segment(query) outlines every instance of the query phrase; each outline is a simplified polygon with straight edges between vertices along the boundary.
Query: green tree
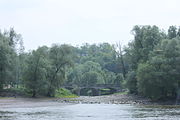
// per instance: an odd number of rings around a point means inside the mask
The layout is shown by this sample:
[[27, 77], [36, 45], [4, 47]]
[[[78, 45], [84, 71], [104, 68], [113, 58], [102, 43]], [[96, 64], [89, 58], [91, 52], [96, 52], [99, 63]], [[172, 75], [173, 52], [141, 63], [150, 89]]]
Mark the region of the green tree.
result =
[[30, 53], [28, 58], [27, 61], [27, 67], [25, 71], [24, 77], [25, 81], [25, 85], [27, 89], [28, 88], [31, 91], [32, 95], [32, 97], [36, 97], [36, 95], [42, 92], [46, 87], [47, 81], [46, 82], [47, 71], [48, 61], [47, 57], [48, 53], [48, 48], [45, 46], [41, 47], [39, 47], [35, 52], [35, 50]]
[[124, 78], [126, 75], [126, 70], [127, 72], [125, 65], [124, 56], [123, 55], [122, 46], [120, 42], [117, 44], [117, 50], [118, 62], [121, 64], [122, 68], [122, 72]]
[[71, 71], [68, 76], [68, 80], [67, 82], [72, 85], [75, 84], [73, 85], [81, 86], [86, 85], [87, 81], [86, 83], [85, 80], [89, 80], [90, 83], [90, 79], [84, 79], [84, 77], [92, 73], [93, 71], [93, 75], [95, 73], [97, 73], [97, 80], [95, 84], [94, 82], [94, 86], [96, 84], [101, 84], [105, 83], [104, 80], [104, 74], [102, 69], [101, 68], [100, 64], [90, 61], [85, 62], [87, 63], [81, 64], [76, 64], [74, 68]]
[[54, 96], [55, 92], [55, 90], [61, 86], [65, 79], [66, 66], [67, 67], [71, 67], [73, 62], [72, 59], [73, 61], [72, 51], [70, 46], [66, 45], [53, 45], [50, 49], [49, 58], [50, 62], [50, 66], [48, 70], [47, 81], [48, 79], [48, 90], [47, 95], [50, 96]]
[[170, 39], [162, 40], [159, 45], [156, 46], [154, 50], [151, 54], [148, 62], [146, 63], [140, 64], [138, 67], [137, 74], [137, 78], [138, 92], [143, 95], [149, 97], [153, 99], [163, 99], [171, 97], [175, 98], [179, 87], [179, 82], [180, 74], [179, 75], [180, 61], [179, 63], [180, 54], [179, 39], [177, 38], [175, 39]]
[[84, 86], [92, 86], [96, 84], [98, 80], [100, 75], [96, 72], [92, 71], [88, 71], [90, 72], [87, 72], [83, 74], [81, 84]]
[[7, 72], [9, 65], [9, 61], [8, 63], [9, 59], [9, 55], [8, 55], [10, 51], [9, 44], [8, 45], [8, 40], [1, 32], [0, 35], [0, 89], [4, 88], [3, 87], [3, 83], [4, 84], [6, 80], [5, 80], [6, 78]]
[[158, 99], [162, 97], [161, 94], [162, 96], [161, 89], [161, 84], [162, 82], [157, 78], [162, 74], [159, 72], [155, 70], [157, 69], [153, 66], [149, 64], [145, 63], [144, 64], [140, 64], [138, 67], [137, 78], [137, 85], [139, 94], [143, 95], [147, 97], [150, 97], [152, 99]]
[[170, 26], [168, 30], [168, 38], [171, 39], [176, 37], [177, 35], [177, 30], [176, 26]]
[[0, 89], [4, 88], [3, 87], [3, 85], [13, 85], [15, 80], [14, 81], [15, 76], [14, 78], [16, 71], [16, 66], [15, 62], [17, 55], [15, 47], [16, 47], [16, 43], [19, 39], [19, 35], [15, 33], [14, 29], [11, 28], [9, 31], [5, 31], [4, 33], [0, 32]]
[[[135, 26], [132, 31], [132, 32], [134, 36], [134, 40], [130, 43], [129, 44], [127, 48], [126, 46], [125, 53], [126, 51], [125, 56], [127, 60], [128, 58], [130, 69], [130, 70], [136, 72], [132, 75], [136, 75], [136, 73], [138, 66], [141, 63], [145, 63], [147, 62], [149, 58], [149, 54], [153, 51], [154, 47], [166, 36], [163, 32], [161, 32], [157, 26]], [[137, 81], [136, 76], [132, 77], [129, 77], [127, 81], [128, 85], [126, 86], [129, 86], [130, 92], [134, 92], [133, 91], [137, 93], [138, 92], [134, 90], [137, 90]], [[132, 80], [132, 86], [131, 84], [130, 80], [131, 82]], [[134, 80], [131, 79], [134, 78]], [[131, 89], [132, 87], [132, 91]]]
[[126, 86], [129, 90], [130, 93], [136, 93], [137, 95], [137, 85], [136, 72], [134, 71], [130, 71], [127, 73], [126, 82]]

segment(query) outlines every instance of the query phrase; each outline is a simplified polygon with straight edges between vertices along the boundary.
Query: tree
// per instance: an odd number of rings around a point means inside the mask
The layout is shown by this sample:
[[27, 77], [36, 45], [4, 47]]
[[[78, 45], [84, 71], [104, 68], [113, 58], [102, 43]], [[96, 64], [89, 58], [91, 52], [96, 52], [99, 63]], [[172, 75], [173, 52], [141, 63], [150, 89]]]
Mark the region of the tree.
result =
[[96, 84], [98, 80], [100, 75], [96, 72], [94, 71], [90, 71], [88, 72], [87, 72], [83, 74], [81, 84], [84, 86], [92, 86]]
[[15, 42], [19, 40], [19, 38], [15, 35], [17, 35], [13, 29], [11, 28], [9, 32], [6, 31], [3, 33], [0, 32], [0, 89], [3, 89], [3, 85], [13, 85], [14, 81], [14, 78], [16, 70], [15, 68], [16, 68], [15, 60], [17, 56], [17, 54], [15, 50], [16, 44]]
[[[134, 40], [130, 43], [129, 44], [127, 48], [126, 46], [125, 53], [126, 51], [125, 56], [127, 60], [128, 58], [130, 69], [131, 71], [135, 71], [132, 73], [134, 74], [130, 73], [129, 77], [127, 81], [128, 85], [126, 86], [129, 86], [130, 92], [134, 92], [133, 91], [137, 93], [138, 92], [134, 90], [137, 90], [137, 85], [136, 76], [130, 77], [131, 75], [136, 75], [136, 72], [138, 68], [138, 65], [142, 63], [146, 63], [147, 62], [149, 58], [149, 54], [153, 51], [155, 46], [165, 37], [165, 34], [159, 30], [160, 29], [156, 26], [135, 26], [132, 31], [132, 32], [134, 36]], [[131, 83], [130, 81], [132, 81], [132, 85]], [[132, 87], [132, 91], [131, 89]], [[135, 80], [132, 80], [133, 79]]]
[[180, 56], [180, 43], [178, 38], [174, 39], [170, 39], [162, 40], [159, 45], [156, 46], [154, 50], [150, 55], [149, 61], [146, 62], [148, 63], [139, 64], [137, 72], [137, 78], [138, 92], [143, 95], [149, 97], [153, 99], [161, 99], [170, 98], [168, 97], [176, 98], [178, 87], [179, 89], [179, 80], [180, 76], [179, 72], [180, 68], [180, 64], [179, 60]]
[[137, 85], [136, 72], [134, 71], [129, 71], [127, 74], [126, 81], [126, 85], [129, 90], [130, 93], [136, 93], [137, 95]]
[[[116, 77], [115, 73], [114, 73], [110, 71], [104, 70], [102, 75], [103, 75], [105, 85], [106, 84], [114, 84], [114, 82], [116, 78]], [[102, 84], [102, 83], [101, 82], [101, 84]]]
[[8, 43], [8, 39], [1, 33], [0, 34], [0, 90], [3, 89], [3, 84], [4, 84], [6, 80], [7, 71], [8, 71], [9, 64], [8, 60], [9, 62], [9, 55], [8, 55], [10, 51], [10, 48]]
[[73, 68], [69, 70], [67, 77], [67, 82], [66, 80], [65, 84], [72, 86], [72, 85], [81, 86], [82, 74], [82, 67], [84, 67], [80, 64], [75, 64]]
[[117, 51], [118, 61], [120, 61], [122, 68], [123, 77], [125, 78], [126, 74], [126, 71], [124, 59], [122, 48], [122, 46], [120, 42], [119, 43], [118, 45], [117, 43], [117, 48], [118, 50]]
[[144, 64], [140, 64], [138, 67], [137, 78], [137, 86], [139, 94], [144, 95], [142, 96], [150, 97], [152, 99], [158, 99], [162, 97], [161, 94], [162, 96], [161, 89], [161, 85], [162, 81], [157, 78], [162, 74], [159, 72], [155, 70], [157, 69], [153, 66], [149, 64], [145, 63]]
[[25, 84], [26, 88], [27, 88], [31, 91], [32, 95], [32, 97], [36, 97], [36, 95], [42, 92], [46, 87], [47, 82], [46, 81], [47, 70], [48, 62], [47, 56], [48, 54], [48, 48], [45, 46], [41, 47], [39, 47], [35, 52], [35, 50], [30, 53], [28, 58], [27, 61], [27, 67], [25, 71], [24, 80], [25, 78]]
[[176, 26], [170, 26], [168, 30], [168, 38], [171, 39], [176, 37], [177, 35], [177, 30]]
[[62, 46], [57, 45], [53, 45], [50, 49], [49, 57], [50, 63], [50, 67], [48, 69], [48, 73], [47, 77], [48, 83], [48, 88], [47, 95], [50, 96], [54, 96], [55, 92], [55, 89], [59, 88], [62, 84], [65, 79], [65, 75], [66, 69], [67, 66], [71, 67], [73, 62], [71, 47], [67, 45], [60, 45]]
[[177, 32], [177, 36], [179, 36], [180, 38], [180, 26]]
[[[90, 76], [92, 76], [90, 75], [95, 73], [97, 74], [96, 76], [97, 78], [95, 80], [97, 82], [93, 82], [95, 86], [95, 84], [101, 84], [105, 83], [104, 78], [105, 80], [104, 75], [104, 73], [100, 65], [100, 64], [90, 61], [85, 62], [87, 63], [81, 64], [76, 64], [74, 68], [72, 69], [74, 70], [71, 70], [68, 76], [68, 80], [67, 82], [72, 85], [83, 86], [87, 84], [87, 82], [84, 80], [89, 80], [89, 82], [88, 83], [92, 81], [94, 81], [90, 79], [85, 79], [85, 77]], [[90, 78], [92, 77], [88, 77]]]
[[124, 86], [124, 79], [123, 74], [119, 73], [121, 74], [117, 74], [115, 79], [114, 80], [113, 84], [114, 84], [121, 87], [122, 89]]

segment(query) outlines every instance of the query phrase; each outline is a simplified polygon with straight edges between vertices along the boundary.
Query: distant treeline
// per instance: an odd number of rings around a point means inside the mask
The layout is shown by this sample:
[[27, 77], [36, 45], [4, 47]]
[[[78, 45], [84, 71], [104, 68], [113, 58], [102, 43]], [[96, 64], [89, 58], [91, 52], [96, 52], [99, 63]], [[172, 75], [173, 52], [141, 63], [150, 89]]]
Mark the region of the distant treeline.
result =
[[169, 98], [176, 98], [180, 84], [180, 30], [175, 26], [170, 26], [167, 32], [161, 30], [156, 26], [134, 26], [132, 33], [134, 35], [134, 39], [129, 44], [122, 48], [121, 44], [112, 45], [108, 43], [96, 44], [91, 45], [85, 44], [79, 47], [75, 47], [70, 45], [62, 45], [54, 44], [50, 47], [44, 46], [30, 52], [25, 52], [21, 35], [16, 33], [12, 28], [8, 31], [4, 32], [0, 32], [0, 91], [10, 88], [15, 88], [24, 89], [34, 97], [38, 95], [53, 96], [55, 95], [55, 91], [64, 85], [69, 85], [74, 86], [74, 92], [80, 86], [92, 86], [98, 84], [117, 84], [123, 89], [128, 89], [130, 93], [139, 94], [155, 100]]

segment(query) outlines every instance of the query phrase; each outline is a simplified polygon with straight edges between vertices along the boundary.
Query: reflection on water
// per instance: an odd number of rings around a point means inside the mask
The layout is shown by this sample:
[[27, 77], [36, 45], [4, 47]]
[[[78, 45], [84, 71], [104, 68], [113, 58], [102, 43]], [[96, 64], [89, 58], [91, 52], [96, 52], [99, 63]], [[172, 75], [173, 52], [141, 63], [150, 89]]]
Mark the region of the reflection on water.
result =
[[168, 120], [173, 119], [171, 120], [176, 120], [180, 119], [180, 110], [179, 106], [136, 106], [124, 104], [117, 105], [113, 104], [73, 104], [69, 105], [65, 104], [67, 105], [63, 105], [44, 107], [36, 107], [30, 108], [32, 107], [14, 108], [0, 108], [0, 120], [142, 120], [146, 119], [151, 120], [160, 120], [164, 119]]

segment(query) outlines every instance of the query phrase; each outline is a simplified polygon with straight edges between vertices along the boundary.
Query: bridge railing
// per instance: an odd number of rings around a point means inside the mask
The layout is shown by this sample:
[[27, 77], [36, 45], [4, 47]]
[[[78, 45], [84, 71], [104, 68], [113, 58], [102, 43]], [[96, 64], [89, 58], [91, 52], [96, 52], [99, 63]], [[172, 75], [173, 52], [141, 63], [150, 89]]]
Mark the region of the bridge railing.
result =
[[[81, 85], [77, 87], [92, 88], [90, 87], [94, 88], [93, 87], [95, 88], [96, 87], [109, 88], [107, 87], [112, 88], [116, 88], [120, 87], [120, 85], [114, 84], [97, 84], [95, 85], [91, 86], [93, 85], [89, 86], [91, 85]], [[72, 88], [76, 86], [74, 85], [65, 85], [61, 87], [72, 87]]]

